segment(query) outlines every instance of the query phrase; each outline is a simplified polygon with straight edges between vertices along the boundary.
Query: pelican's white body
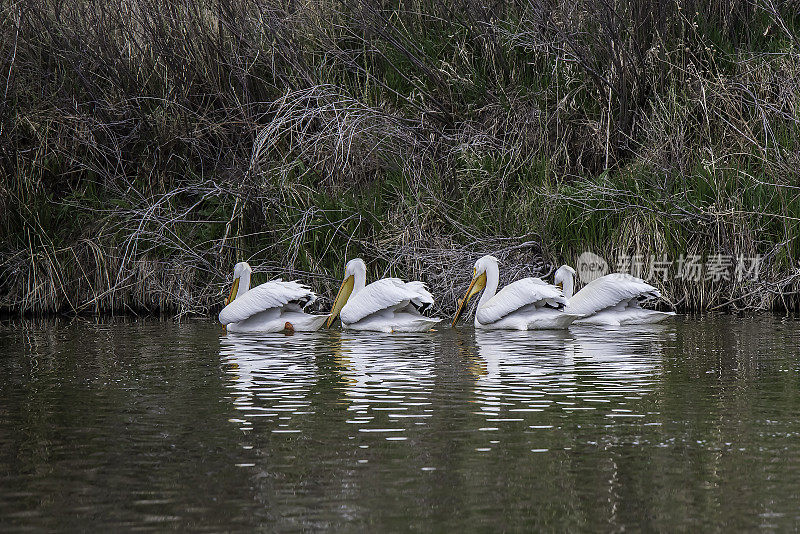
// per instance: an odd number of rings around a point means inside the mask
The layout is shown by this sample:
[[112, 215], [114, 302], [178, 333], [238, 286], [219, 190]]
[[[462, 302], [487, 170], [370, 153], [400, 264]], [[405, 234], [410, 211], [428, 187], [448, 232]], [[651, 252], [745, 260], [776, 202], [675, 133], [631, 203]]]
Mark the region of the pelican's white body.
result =
[[328, 316], [307, 314], [302, 310], [316, 299], [316, 295], [307, 287], [294, 281], [286, 282], [279, 280], [271, 281], [249, 289], [251, 269], [247, 262], [241, 262], [235, 266], [234, 277], [240, 279], [236, 296], [219, 314], [219, 320], [229, 332], [281, 332], [285, 330], [287, 321], [294, 331], [316, 331], [323, 325]]
[[359, 258], [349, 261], [345, 270], [345, 281], [351, 276], [355, 277], [353, 289], [340, 313], [340, 317], [343, 328], [353, 330], [391, 332], [419, 332], [428, 331], [442, 319], [430, 318], [422, 315], [419, 311], [433, 305], [433, 297], [427, 290], [422, 282], [405, 282], [396, 278], [380, 279], [366, 286], [366, 264]]
[[560, 289], [537, 278], [524, 278], [507, 285], [498, 292], [499, 276], [498, 260], [492, 256], [484, 256], [475, 263], [475, 276], [486, 273], [486, 284], [476, 309], [474, 325], [477, 329], [533, 330], [538, 329], [564, 329], [583, 315], [566, 313], [562, 309], [567, 302]]
[[576, 326], [581, 324], [614, 326], [656, 323], [674, 315], [674, 312], [664, 312], [646, 309], [640, 306], [640, 300], [654, 298], [661, 296], [656, 288], [638, 278], [626, 274], [616, 273], [603, 276], [589, 283], [573, 296], [575, 271], [571, 267], [564, 265], [557, 270], [554, 281], [563, 284], [564, 294], [567, 299], [566, 312], [585, 316], [575, 321]]

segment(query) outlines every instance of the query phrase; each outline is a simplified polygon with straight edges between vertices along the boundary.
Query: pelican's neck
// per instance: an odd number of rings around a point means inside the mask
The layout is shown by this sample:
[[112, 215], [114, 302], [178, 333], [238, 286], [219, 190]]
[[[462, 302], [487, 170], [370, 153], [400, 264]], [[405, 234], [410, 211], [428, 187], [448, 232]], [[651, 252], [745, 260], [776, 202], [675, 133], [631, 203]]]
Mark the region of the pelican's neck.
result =
[[353, 274], [354, 280], [354, 285], [351, 294], [352, 296], [364, 288], [366, 284], [366, 270], [356, 269]]
[[245, 270], [240, 276], [239, 284], [236, 297], [237, 299], [243, 295], [249, 290], [251, 273], [250, 271]]
[[574, 294], [574, 275], [570, 272], [568, 272], [563, 281], [563, 287], [562, 291], [565, 298], [570, 299]]
[[478, 306], [479, 308], [495, 295], [499, 284], [499, 268], [496, 262], [490, 262], [485, 271], [486, 277], [486, 286], [481, 296]]

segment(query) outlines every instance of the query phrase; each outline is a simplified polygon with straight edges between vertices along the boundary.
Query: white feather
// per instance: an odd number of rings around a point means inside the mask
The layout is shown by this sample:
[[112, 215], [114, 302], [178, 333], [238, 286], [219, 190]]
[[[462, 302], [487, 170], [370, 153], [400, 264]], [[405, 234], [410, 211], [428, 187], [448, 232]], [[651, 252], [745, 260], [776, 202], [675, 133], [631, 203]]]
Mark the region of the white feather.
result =
[[638, 307], [638, 298], [656, 298], [660, 295], [657, 289], [638, 278], [626, 274], [614, 273], [599, 278], [591, 282], [569, 299], [564, 312], [581, 315], [592, 315], [608, 309], [615, 308], [625, 309], [631, 307]]
[[241, 322], [257, 314], [270, 309], [281, 309], [288, 306], [300, 312], [300, 307], [289, 305], [294, 301], [301, 301], [308, 300], [306, 306], [316, 299], [316, 295], [306, 286], [294, 281], [286, 282], [279, 280], [275, 280], [256, 286], [231, 302], [219, 313], [219, 321], [225, 325]]
[[476, 312], [476, 318], [480, 323], [485, 325], [494, 323], [525, 307], [533, 305], [540, 308], [546, 304], [558, 307], [562, 306], [567, 302], [558, 288], [547, 283], [538, 278], [523, 278], [507, 285], [484, 303], [479, 306]]
[[411, 282], [407, 283], [397, 278], [388, 278], [375, 281], [351, 296], [341, 311], [340, 316], [343, 323], [348, 324], [357, 323], [372, 315], [386, 311], [396, 311], [410, 306], [411, 302], [418, 305], [426, 304], [433, 305], [433, 297], [426, 289], [422, 282]]
[[406, 288], [416, 292], [417, 297], [410, 299], [417, 306], [432, 306], [434, 303], [434, 299], [431, 293], [427, 289], [424, 283], [420, 281], [404, 282], [398, 279], [394, 279], [401, 283], [404, 283]]

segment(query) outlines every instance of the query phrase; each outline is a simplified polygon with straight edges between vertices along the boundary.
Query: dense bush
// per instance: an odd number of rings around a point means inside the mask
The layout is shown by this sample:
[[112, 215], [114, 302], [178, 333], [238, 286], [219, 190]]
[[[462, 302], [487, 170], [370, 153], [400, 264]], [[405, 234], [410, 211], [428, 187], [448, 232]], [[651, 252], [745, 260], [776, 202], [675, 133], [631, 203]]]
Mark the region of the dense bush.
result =
[[776, 0], [479, 2], [474, 0], [391, 2], [375, 0], [290, 2], [222, 0], [32, 0], [0, 3], [0, 225], [0, 306], [13, 311], [165, 310], [182, 314], [208, 311], [219, 303], [234, 260], [247, 258], [263, 275], [299, 278], [330, 295], [347, 258], [362, 254], [376, 275], [388, 273], [426, 280], [446, 311], [466, 284], [476, 255], [492, 252], [504, 259], [505, 276], [542, 273], [588, 249], [610, 258], [626, 254], [763, 255], [759, 281], [658, 282], [679, 308], [796, 307], [800, 173], [800, 40], [800, 3]]

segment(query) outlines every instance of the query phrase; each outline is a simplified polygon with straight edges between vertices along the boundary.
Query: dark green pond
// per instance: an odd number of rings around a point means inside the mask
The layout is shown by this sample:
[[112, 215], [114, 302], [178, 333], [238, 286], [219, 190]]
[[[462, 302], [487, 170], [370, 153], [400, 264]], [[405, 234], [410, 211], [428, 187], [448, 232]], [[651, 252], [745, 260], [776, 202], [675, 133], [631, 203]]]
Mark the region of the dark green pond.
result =
[[576, 328], [564, 332], [484, 333], [468, 328], [418, 335], [352, 334], [333, 331], [291, 336], [227, 336], [212, 322], [5, 322], [0, 334], [0, 530], [130, 529], [255, 530], [425, 531], [567, 529], [600, 530], [797, 529], [800, 524], [800, 322], [766, 314], [759, 317], [679, 318], [669, 325], [618, 329]]

